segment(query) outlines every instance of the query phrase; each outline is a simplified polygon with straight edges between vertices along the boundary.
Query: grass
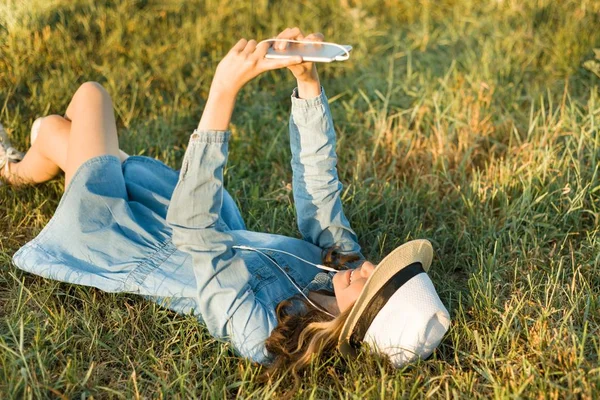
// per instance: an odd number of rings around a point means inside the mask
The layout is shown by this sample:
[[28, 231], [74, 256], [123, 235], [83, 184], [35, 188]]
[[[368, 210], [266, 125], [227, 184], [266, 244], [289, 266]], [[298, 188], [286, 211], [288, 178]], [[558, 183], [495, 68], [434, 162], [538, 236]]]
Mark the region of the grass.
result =
[[[368, 258], [376, 261], [397, 245], [411, 238], [430, 238], [436, 251], [431, 276], [454, 321], [450, 331], [431, 359], [394, 371], [375, 357], [363, 354], [358, 361], [345, 364], [339, 359], [317, 361], [306, 375], [297, 398], [595, 398], [600, 394], [600, 81], [593, 50], [600, 46], [600, 0], [506, 0], [464, 1], [352, 0], [291, 3], [273, 0], [237, 1], [74, 1], [6, 0], [0, 4], [0, 119], [20, 148], [27, 148], [29, 127], [37, 115], [63, 113], [74, 90], [87, 79], [101, 82], [110, 92], [116, 105], [121, 145], [127, 152], [155, 157], [178, 169], [187, 137], [199, 119], [214, 68], [225, 51], [241, 36], [265, 39], [288, 25], [325, 33], [326, 39], [355, 46], [351, 61], [319, 66], [336, 124], [345, 209]], [[281, 395], [289, 385], [289, 379], [264, 385], [257, 383], [258, 367], [233, 355], [226, 344], [214, 341], [193, 317], [174, 314], [138, 297], [49, 281], [20, 271], [11, 264], [11, 255], [41, 230], [59, 203], [64, 181], [58, 179], [38, 187], [0, 188], [0, 397], [7, 398], [157, 398], [260, 398]], [[290, 188], [291, 174], [286, 124], [293, 81], [285, 70], [262, 76], [242, 90], [236, 109], [226, 184], [241, 208], [249, 229], [297, 236]]]

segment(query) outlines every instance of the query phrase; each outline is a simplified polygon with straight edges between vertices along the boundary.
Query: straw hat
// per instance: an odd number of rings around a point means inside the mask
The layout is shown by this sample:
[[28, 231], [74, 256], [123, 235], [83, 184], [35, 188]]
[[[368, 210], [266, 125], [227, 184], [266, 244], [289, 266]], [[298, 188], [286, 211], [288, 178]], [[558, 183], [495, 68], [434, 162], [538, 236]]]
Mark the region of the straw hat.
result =
[[433, 252], [431, 244], [428, 240], [415, 240], [404, 244], [393, 251], [382, 260], [370, 276], [352, 309], [343, 327], [339, 338], [338, 347], [341, 353], [348, 356], [353, 356], [363, 343], [388, 356], [393, 364], [398, 367], [421, 358], [427, 358], [440, 343], [450, 324], [449, 313], [442, 303], [427, 273], [432, 261]]

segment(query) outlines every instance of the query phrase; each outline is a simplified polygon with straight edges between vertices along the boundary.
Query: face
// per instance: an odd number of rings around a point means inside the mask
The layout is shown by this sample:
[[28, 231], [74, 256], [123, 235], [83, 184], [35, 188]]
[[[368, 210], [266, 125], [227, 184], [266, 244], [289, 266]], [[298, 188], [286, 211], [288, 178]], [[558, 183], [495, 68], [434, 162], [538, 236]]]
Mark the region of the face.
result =
[[352, 270], [346, 270], [336, 273], [333, 278], [333, 285], [336, 299], [340, 312], [343, 312], [354, 304], [362, 290], [367, 280], [373, 272], [376, 266], [366, 260], [359, 268]]

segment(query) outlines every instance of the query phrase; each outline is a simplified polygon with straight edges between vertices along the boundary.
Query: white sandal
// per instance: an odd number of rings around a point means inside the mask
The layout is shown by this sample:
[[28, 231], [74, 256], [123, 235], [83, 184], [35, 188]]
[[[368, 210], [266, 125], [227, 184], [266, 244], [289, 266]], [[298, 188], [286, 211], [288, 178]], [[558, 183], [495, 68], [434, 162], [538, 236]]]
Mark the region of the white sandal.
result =
[[[13, 163], [23, 160], [24, 154], [15, 149], [12, 145], [8, 137], [8, 135], [0, 123], [0, 170], [4, 169], [4, 175], [7, 176], [10, 174], [9, 163]], [[2, 182], [0, 180], [0, 186], [2, 186]]]

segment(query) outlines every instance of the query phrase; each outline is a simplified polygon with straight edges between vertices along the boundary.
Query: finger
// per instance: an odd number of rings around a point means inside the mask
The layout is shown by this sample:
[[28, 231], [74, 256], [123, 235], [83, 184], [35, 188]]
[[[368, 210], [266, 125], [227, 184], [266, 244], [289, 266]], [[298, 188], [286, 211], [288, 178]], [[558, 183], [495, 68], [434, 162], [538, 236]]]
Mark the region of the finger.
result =
[[[302, 40], [298, 37], [304, 38], [304, 34], [303, 33], [298, 27], [293, 27], [295, 28], [288, 28], [283, 31], [279, 34], [277, 38], [280, 39]], [[289, 43], [285, 42], [277, 42], [279, 46], [275, 49], [281, 50], [285, 49]]]
[[254, 55], [259, 59], [263, 59], [266, 54], [268, 50], [271, 45], [271, 42], [260, 42], [256, 47], [254, 51]]
[[243, 38], [242, 38], [234, 45], [230, 51], [234, 51], [239, 53], [241, 51], [244, 49], [247, 43], [247, 40]]
[[243, 54], [248, 55], [253, 53], [256, 48], [257, 44], [256, 40], [252, 39], [253, 40], [248, 41], [245, 47], [242, 52]]
[[303, 36], [303, 32], [297, 27], [295, 27], [291, 29], [290, 33], [292, 36], [292, 38], [297, 38], [299, 34]]
[[307, 36], [306, 36], [305, 40], [317, 41], [321, 42], [324, 41], [324, 35], [321, 33], [312, 33]]
[[275, 42], [276, 37], [270, 37], [272, 38], [265, 39], [258, 43], [257, 47], [264, 43], [266, 43], [267, 47], [267, 49], [271, 47], [275, 48], [275, 46], [276, 40]]
[[302, 57], [298, 56], [282, 59], [264, 59], [264, 60], [260, 68], [265, 71], [270, 70], [278, 69], [295, 65], [301, 64], [303, 61]]
[[287, 28], [278, 35], [278, 38], [292, 39], [298, 36], [299, 35], [303, 35], [302, 31], [297, 27], [293, 27], [295, 28]]
[[274, 49], [277, 50], [285, 50], [289, 44], [290, 43], [284, 40], [286, 39], [281, 38], [277, 38], [281, 40], [274, 42]]
[[285, 29], [278, 34], [276, 38], [285, 38], [287, 34], [287, 33], [290, 29], [291, 28], [287, 28]]
[[[324, 38], [324, 36], [320, 33], [312, 33], [306, 37], [306, 40], [309, 40], [315, 42], [323, 42]], [[317, 43], [317, 44], [313, 45], [319, 47], [323, 45]]]
[[[284, 41], [276, 41], [273, 46], [275, 50], [283, 50], [287, 47], [288, 43]], [[290, 28], [286, 28], [286, 29], [279, 33], [279, 35], [275, 38], [280, 39], [289, 39], [289, 34]]]

